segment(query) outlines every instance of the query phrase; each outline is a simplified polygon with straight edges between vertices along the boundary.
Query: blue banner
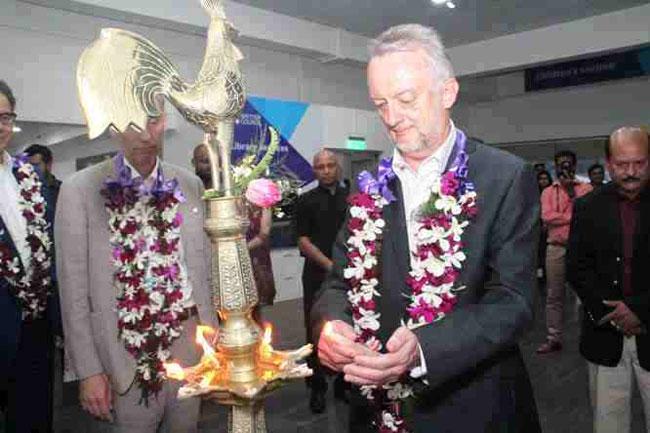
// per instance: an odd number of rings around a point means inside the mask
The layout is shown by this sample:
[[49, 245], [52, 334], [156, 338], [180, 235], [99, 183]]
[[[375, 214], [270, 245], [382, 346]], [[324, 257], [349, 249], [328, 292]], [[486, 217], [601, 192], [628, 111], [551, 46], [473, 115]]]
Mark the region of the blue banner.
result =
[[291, 137], [299, 124], [308, 107], [308, 104], [297, 102], [276, 100], [256, 97], [249, 97], [242, 113], [235, 125], [234, 144], [231, 155], [232, 162], [236, 163], [247, 153], [254, 152], [261, 158], [268, 146], [270, 138], [267, 127], [272, 126], [277, 130], [280, 138], [279, 148], [274, 157], [271, 167], [272, 175], [291, 178], [306, 184], [314, 180], [314, 175], [310, 164], [295, 148], [290, 142]]
[[525, 69], [525, 88], [527, 92], [541, 90], [566, 87], [641, 76], [650, 75], [650, 47], [610, 54], [592, 58], [554, 64], [547, 66]]

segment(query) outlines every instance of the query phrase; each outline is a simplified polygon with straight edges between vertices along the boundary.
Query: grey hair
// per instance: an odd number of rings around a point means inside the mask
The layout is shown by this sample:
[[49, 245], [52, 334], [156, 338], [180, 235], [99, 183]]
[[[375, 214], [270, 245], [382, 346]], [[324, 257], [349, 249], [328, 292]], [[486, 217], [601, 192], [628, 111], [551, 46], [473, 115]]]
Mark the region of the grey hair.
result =
[[433, 28], [417, 24], [405, 24], [392, 27], [385, 31], [369, 43], [369, 54], [371, 59], [378, 56], [396, 52], [412, 51], [421, 48], [426, 52], [431, 64], [432, 69], [436, 77], [443, 80], [454, 77], [454, 71], [438, 32]]
[[313, 165], [315, 165], [318, 158], [322, 157], [323, 156], [329, 156], [333, 157], [339, 167], [340, 167], [341, 163], [340, 163], [338, 155], [334, 152], [330, 150], [325, 148], [322, 148], [316, 152], [313, 157]]

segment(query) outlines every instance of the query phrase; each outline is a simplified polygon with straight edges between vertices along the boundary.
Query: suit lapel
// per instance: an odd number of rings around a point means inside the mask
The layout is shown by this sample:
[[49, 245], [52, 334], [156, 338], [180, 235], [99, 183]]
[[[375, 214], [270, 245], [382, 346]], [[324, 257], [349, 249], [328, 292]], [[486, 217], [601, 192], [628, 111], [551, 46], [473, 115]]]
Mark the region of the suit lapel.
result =
[[383, 208], [383, 218], [386, 223], [382, 240], [381, 267], [382, 272], [380, 294], [382, 295], [378, 298], [379, 310], [381, 314], [380, 323], [379, 338], [385, 343], [399, 325], [405, 311], [406, 299], [403, 295], [405, 288], [405, 280], [410, 268], [408, 236], [404, 211], [403, 197], [400, 181], [396, 178], [388, 185], [397, 199]]
[[603, 188], [609, 188], [606, 194], [611, 195], [612, 198], [604, 201], [605, 208], [603, 213], [604, 221], [608, 221], [612, 222], [608, 232], [611, 244], [614, 246], [617, 256], [621, 256], [623, 252], [623, 245], [622, 224], [620, 212], [619, 201], [617, 194], [616, 188], [613, 183], [607, 186], [603, 186]]
[[648, 250], [648, 244], [650, 237], [650, 227], [648, 227], [648, 221], [650, 221], [650, 187], [646, 186], [645, 190], [641, 194], [635, 230], [633, 257], [644, 257]]
[[[2, 217], [0, 217], [0, 243], [3, 243], [9, 247], [11, 251], [13, 257], [17, 257], [22, 272], [26, 271], [25, 270], [24, 265], [15, 243]], [[14, 166], [12, 169], [12, 174], [18, 183], [17, 174], [17, 170]]]
[[11, 251], [12, 257], [17, 257], [19, 261], [21, 267], [24, 272], [24, 267], [16, 246], [13, 239], [10, 234], [1, 216], [0, 218], [0, 243], [7, 245]]
[[391, 184], [390, 188], [394, 193], [396, 200], [391, 203], [385, 208], [384, 215], [386, 225], [389, 229], [386, 240], [392, 250], [391, 255], [395, 260], [398, 270], [399, 275], [405, 275], [409, 272], [410, 266], [410, 257], [408, 241], [408, 234], [406, 222], [401, 184], [398, 178], [395, 178]]

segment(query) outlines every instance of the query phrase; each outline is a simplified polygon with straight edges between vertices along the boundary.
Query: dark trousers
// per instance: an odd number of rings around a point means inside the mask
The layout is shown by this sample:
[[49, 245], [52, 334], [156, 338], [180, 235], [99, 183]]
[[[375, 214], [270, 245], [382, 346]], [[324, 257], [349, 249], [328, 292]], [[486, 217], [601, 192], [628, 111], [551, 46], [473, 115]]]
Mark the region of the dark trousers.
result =
[[6, 421], [7, 433], [51, 433], [52, 407], [53, 369], [53, 359], [54, 355], [52, 334], [50, 330], [50, 326], [46, 318], [22, 323], [20, 337], [14, 365], [8, 382], [6, 400]]
[[[316, 265], [312, 264], [306, 260], [302, 275], [303, 293], [303, 308], [307, 342], [313, 344], [316, 349], [317, 343], [311, 334], [310, 317], [310, 313], [316, 294], [325, 278], [326, 272]], [[307, 360], [308, 365], [313, 371], [313, 375], [307, 379], [307, 384], [311, 387], [314, 392], [325, 392], [327, 388], [327, 384], [325, 370], [318, 360], [317, 352], [315, 349]]]

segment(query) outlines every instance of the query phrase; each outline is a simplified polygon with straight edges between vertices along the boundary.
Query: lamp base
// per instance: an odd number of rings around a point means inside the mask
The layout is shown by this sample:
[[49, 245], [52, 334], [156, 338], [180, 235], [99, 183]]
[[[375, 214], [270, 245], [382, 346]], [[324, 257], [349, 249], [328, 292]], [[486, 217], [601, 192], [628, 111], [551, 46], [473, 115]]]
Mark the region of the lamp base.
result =
[[230, 406], [228, 428], [228, 433], [267, 433], [266, 427], [264, 405], [264, 401], [255, 401], [250, 404], [242, 405], [236, 405]]

